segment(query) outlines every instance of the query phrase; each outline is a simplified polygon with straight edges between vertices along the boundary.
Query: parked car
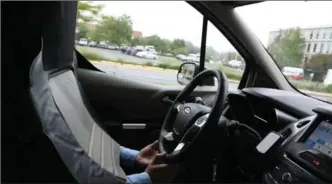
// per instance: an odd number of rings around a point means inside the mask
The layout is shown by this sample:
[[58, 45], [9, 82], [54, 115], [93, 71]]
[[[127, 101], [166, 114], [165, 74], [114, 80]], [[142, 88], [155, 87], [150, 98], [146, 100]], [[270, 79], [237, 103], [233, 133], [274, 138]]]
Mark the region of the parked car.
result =
[[112, 44], [108, 46], [108, 49], [115, 50], [116, 50], [116, 45]]
[[86, 46], [88, 45], [88, 40], [85, 38], [81, 38], [78, 43], [79, 45]]
[[125, 51], [124, 53], [130, 55], [132, 51], [134, 48], [132, 47], [128, 47]]
[[108, 48], [108, 45], [106, 41], [102, 41], [98, 43], [97, 46], [97, 47], [102, 48]]
[[240, 66], [243, 65], [242, 61], [234, 60], [229, 61], [227, 64], [231, 67], [238, 68], [242, 67]]
[[200, 55], [198, 54], [190, 54], [186, 57], [186, 61], [195, 62], [199, 62], [200, 60]]
[[137, 53], [145, 50], [143, 46], [137, 46], [133, 47], [131, 50], [130, 48], [130, 52], [126, 53], [130, 55], [136, 56]]
[[146, 50], [146, 51], [154, 54], [157, 55], [157, 53], [154, 48], [148, 48], [144, 50]]
[[154, 50], [155, 50], [154, 46], [150, 45], [148, 45], [143, 48], [146, 50], [151, 50], [149, 49]]
[[165, 56], [173, 56], [173, 54], [171, 53], [166, 53]]
[[143, 58], [152, 59], [153, 59], [157, 60], [158, 58], [159, 57], [155, 54], [151, 52], [147, 51], [141, 51], [137, 53], [136, 52], [136, 56]]
[[96, 47], [97, 45], [97, 43], [93, 41], [89, 42], [88, 46], [92, 47]]
[[284, 67], [282, 70], [282, 73], [286, 76], [296, 80], [300, 80], [304, 79], [304, 72], [302, 68], [290, 67], [286, 67], [288, 66]]
[[127, 46], [121, 46], [120, 49], [122, 53], [126, 53], [126, 51], [131, 47]]
[[180, 55], [176, 55], [176, 57], [177, 59], [182, 61], [186, 61], [186, 59], [187, 59], [185, 55], [179, 54]]

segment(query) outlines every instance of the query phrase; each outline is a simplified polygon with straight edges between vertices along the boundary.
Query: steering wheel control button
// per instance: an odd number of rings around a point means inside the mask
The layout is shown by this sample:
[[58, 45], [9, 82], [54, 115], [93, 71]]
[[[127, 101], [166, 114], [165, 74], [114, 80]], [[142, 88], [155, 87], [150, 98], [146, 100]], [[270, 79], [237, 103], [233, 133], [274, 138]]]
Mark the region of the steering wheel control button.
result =
[[196, 120], [195, 125], [199, 127], [201, 127], [205, 124], [208, 117], [209, 117], [209, 113], [207, 114], [206, 114], [203, 116], [202, 116]]
[[173, 141], [174, 140], [173, 133], [171, 132], [169, 132], [164, 136], [167, 141]]
[[293, 179], [292, 175], [288, 172], [284, 173], [282, 175], [282, 181], [284, 181], [286, 183], [290, 183], [294, 180]]
[[183, 105], [181, 104], [180, 104], [176, 106], [177, 111], [180, 112]]
[[174, 150], [174, 153], [176, 151], [180, 151], [184, 146], [185, 145], [182, 141], [181, 144], [180, 142]]

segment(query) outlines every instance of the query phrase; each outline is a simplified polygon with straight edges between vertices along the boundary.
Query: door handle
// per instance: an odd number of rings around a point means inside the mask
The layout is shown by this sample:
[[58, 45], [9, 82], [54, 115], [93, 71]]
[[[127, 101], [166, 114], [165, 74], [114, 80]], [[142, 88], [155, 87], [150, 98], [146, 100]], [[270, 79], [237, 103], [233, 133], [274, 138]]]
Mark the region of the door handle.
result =
[[142, 123], [124, 123], [123, 125], [122, 123], [122, 128], [125, 129], [144, 129], [146, 128], [146, 124]]

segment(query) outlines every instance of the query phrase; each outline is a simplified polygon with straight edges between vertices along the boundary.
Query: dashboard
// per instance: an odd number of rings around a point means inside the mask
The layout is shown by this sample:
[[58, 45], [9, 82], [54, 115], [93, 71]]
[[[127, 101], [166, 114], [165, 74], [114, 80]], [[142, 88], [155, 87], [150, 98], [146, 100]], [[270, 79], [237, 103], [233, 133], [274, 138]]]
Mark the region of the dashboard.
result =
[[[277, 151], [273, 151], [276, 155], [263, 157], [266, 158], [278, 158], [266, 170], [263, 175], [263, 182], [276, 184], [279, 183], [332, 183], [332, 105], [297, 93], [283, 91], [279, 90], [262, 88], [245, 88], [245, 89], [232, 92], [228, 95], [228, 114], [231, 118], [249, 126], [257, 131], [264, 138], [260, 143], [276, 139], [270, 137], [271, 132], [275, 132], [278, 138], [279, 134], [282, 141], [277, 146]], [[274, 141], [265, 145], [274, 145]], [[270, 160], [265, 163], [272, 163]]]

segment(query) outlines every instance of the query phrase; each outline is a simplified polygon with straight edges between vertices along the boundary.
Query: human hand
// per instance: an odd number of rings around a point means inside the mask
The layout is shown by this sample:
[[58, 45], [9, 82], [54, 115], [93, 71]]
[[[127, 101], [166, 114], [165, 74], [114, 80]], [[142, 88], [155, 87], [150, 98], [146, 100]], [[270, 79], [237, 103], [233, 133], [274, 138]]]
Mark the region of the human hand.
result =
[[176, 175], [178, 171], [178, 166], [173, 164], [166, 164], [162, 161], [165, 156], [166, 153], [165, 152], [163, 153], [159, 153], [154, 156], [151, 162], [147, 167], [145, 171], [149, 175], [152, 182], [171, 182], [174, 178]]
[[148, 145], [139, 151], [137, 158], [136, 156], [136, 161], [139, 166], [146, 168], [152, 161], [155, 156], [158, 152], [157, 150], [158, 142], [158, 141], [153, 142], [153, 143]]

